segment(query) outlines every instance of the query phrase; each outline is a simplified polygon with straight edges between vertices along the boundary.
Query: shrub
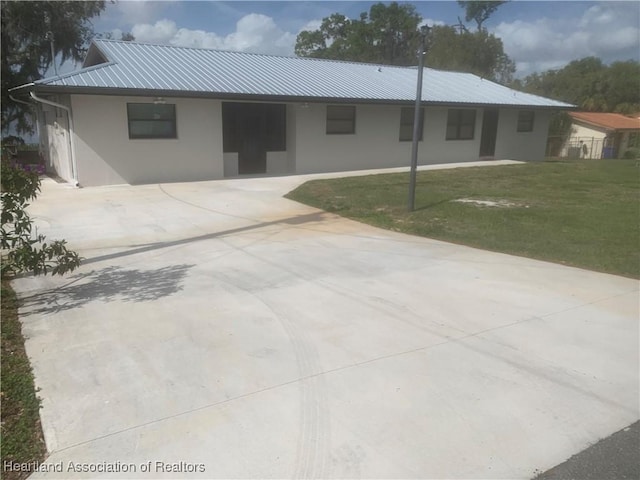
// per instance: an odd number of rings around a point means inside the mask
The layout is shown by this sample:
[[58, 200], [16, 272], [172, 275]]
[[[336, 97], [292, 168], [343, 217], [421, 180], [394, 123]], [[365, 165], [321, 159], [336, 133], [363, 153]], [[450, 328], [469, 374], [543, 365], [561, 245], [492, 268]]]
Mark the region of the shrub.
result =
[[640, 148], [636, 147], [633, 147], [628, 149], [624, 152], [623, 157], [625, 159], [635, 159], [640, 158]]
[[75, 269], [80, 265], [80, 258], [76, 252], [68, 250], [64, 240], [56, 240], [49, 244], [45, 243], [46, 237], [34, 231], [33, 222], [26, 211], [29, 201], [34, 200], [40, 191], [40, 180], [37, 173], [23, 170], [3, 158], [1, 169], [1, 198], [2, 206], [0, 236], [0, 245], [2, 252], [1, 272], [2, 276], [23, 272], [30, 272], [37, 275], [50, 273], [62, 275]]

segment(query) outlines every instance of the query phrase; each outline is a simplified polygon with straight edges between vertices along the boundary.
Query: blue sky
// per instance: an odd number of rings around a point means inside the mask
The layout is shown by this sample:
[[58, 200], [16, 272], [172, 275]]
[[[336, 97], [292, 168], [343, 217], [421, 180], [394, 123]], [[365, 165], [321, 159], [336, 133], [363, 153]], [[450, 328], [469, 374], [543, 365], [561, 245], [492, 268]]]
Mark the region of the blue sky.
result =
[[[198, 1], [146, 1], [118, 0], [108, 6], [101, 16], [93, 21], [95, 32], [113, 32], [117, 37], [121, 31], [133, 32], [137, 41], [286, 55], [292, 55], [296, 36], [302, 30], [317, 27], [321, 19], [336, 11], [354, 19], [376, 2], [354, 2], [332, 1], [325, 2], [277, 1], [244, 2]], [[607, 63], [617, 60], [640, 59], [640, 3], [635, 1], [619, 2], [544, 1], [532, 2], [515, 0], [503, 5], [486, 24], [487, 29], [502, 39], [507, 54], [517, 63], [516, 76], [521, 77], [533, 72], [561, 67], [572, 60], [595, 54]], [[417, 1], [412, 3], [428, 24], [454, 24], [464, 13], [455, 1]]]

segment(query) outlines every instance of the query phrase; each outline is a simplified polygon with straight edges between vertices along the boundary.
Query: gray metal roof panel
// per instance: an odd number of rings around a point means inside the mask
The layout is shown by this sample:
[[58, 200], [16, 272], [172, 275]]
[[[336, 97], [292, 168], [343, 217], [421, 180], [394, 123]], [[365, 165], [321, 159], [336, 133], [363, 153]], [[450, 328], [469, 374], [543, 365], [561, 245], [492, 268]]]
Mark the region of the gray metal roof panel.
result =
[[[39, 80], [34, 84], [58, 87], [87, 87], [131, 90], [135, 89], [148, 90], [175, 91], [178, 97], [180, 91], [230, 95], [237, 94], [285, 97], [352, 99], [388, 101], [410, 101], [415, 99], [417, 69], [413, 67], [402, 67], [307, 58], [285, 57], [268, 55], [117, 41], [95, 40], [94, 45], [111, 61], [63, 75]], [[512, 105], [567, 108], [569, 104], [517, 91], [467, 73], [449, 72], [425, 68], [422, 100], [426, 102], [443, 103]]]

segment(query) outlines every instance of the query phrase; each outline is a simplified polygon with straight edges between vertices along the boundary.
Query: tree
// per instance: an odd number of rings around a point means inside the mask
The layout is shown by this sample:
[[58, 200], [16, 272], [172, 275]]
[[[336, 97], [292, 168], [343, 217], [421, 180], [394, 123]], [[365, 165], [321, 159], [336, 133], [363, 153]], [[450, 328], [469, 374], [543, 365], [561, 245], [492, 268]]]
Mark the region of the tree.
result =
[[[104, 1], [1, 1], [0, 6], [1, 10], [2, 98], [2, 130], [6, 132], [12, 123], [20, 134], [33, 131], [28, 108], [23, 104], [17, 103], [10, 99], [8, 89], [15, 86], [32, 82], [41, 78], [58, 55], [63, 62], [69, 59], [79, 61], [83, 59], [87, 45], [93, 34], [90, 19], [100, 14], [105, 8]], [[50, 39], [53, 35], [54, 56], [52, 56]]]
[[620, 61], [612, 63], [605, 73], [606, 93], [607, 102], [614, 112], [626, 114], [634, 113], [640, 111], [640, 62], [631, 61]]
[[343, 15], [335, 13], [328, 17], [324, 18], [319, 29], [314, 31], [303, 31], [298, 35], [295, 48], [296, 55], [309, 57], [328, 58], [340, 60], [344, 60], [356, 54], [349, 44], [349, 39], [355, 27], [352, 22]]
[[132, 33], [128, 32], [121, 32], [120, 39], [115, 39], [113, 33], [114, 32], [105, 32], [103, 33], [99, 33], [95, 35], [95, 38], [110, 40], [131, 41], [135, 41], [135, 37]]
[[9, 274], [24, 272], [30, 272], [37, 275], [50, 273], [60, 275], [72, 271], [79, 266], [81, 260], [77, 253], [68, 250], [64, 240], [57, 240], [47, 245], [45, 236], [34, 231], [33, 222], [26, 211], [29, 201], [35, 199], [40, 189], [40, 181], [37, 174], [28, 172], [10, 164], [7, 159], [3, 159], [1, 169], [1, 201], [2, 205], [0, 235], [0, 244], [2, 252], [1, 273], [3, 277]]
[[482, 24], [503, 4], [508, 2], [504, 1], [477, 1], [479, 0], [466, 1], [458, 0], [458, 4], [465, 9], [465, 20], [468, 22], [472, 20], [476, 22], [478, 31], [483, 30]]
[[129, 32], [122, 32], [120, 41], [135, 41], [135, 38], [133, 34]]
[[582, 109], [590, 111], [630, 113], [640, 110], [640, 64], [636, 61], [614, 62], [608, 67], [597, 57], [586, 57], [571, 62], [561, 69], [532, 74], [526, 77], [516, 85], [528, 92], [553, 98], [577, 105]]
[[413, 5], [404, 4], [400, 5], [394, 2], [387, 6], [381, 3], [371, 6], [369, 13], [362, 12], [359, 19], [350, 20], [340, 13], [335, 13], [323, 19], [320, 28], [314, 31], [303, 31], [298, 35], [295, 48], [296, 55], [300, 56], [401, 65], [409, 65], [414, 63], [420, 34], [418, 28], [421, 18]]
[[[297, 55], [302, 56], [398, 65], [415, 65], [417, 61], [416, 54], [421, 36], [420, 31], [421, 17], [416, 11], [414, 6], [406, 4], [400, 5], [394, 2], [388, 5], [380, 3], [373, 5], [368, 12], [361, 13], [359, 19], [349, 19], [337, 12], [323, 20], [319, 29], [314, 31], [304, 31], [298, 34], [295, 51]], [[501, 40], [483, 29], [473, 33], [465, 30], [458, 32], [454, 27], [438, 26], [433, 28], [429, 40], [429, 49], [426, 59], [427, 66], [448, 70], [471, 72], [488, 79], [505, 83], [510, 81], [515, 71], [515, 65], [504, 52]]]
[[470, 72], [493, 81], [505, 84], [510, 83], [516, 68], [514, 63], [504, 52], [502, 41], [498, 38], [484, 30], [473, 32], [466, 31], [458, 32], [455, 27], [445, 26], [437, 26], [432, 29], [431, 38], [431, 44], [426, 59], [426, 65], [438, 69]]

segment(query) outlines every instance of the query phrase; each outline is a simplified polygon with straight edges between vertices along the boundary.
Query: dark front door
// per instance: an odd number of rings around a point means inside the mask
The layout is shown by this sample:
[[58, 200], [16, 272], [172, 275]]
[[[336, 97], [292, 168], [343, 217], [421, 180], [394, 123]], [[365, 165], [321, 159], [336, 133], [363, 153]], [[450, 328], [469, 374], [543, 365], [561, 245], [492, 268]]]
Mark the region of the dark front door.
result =
[[499, 113], [498, 109], [484, 109], [482, 130], [481, 137], [480, 151], [479, 156], [482, 157], [493, 157], [495, 154], [498, 120]]
[[238, 155], [238, 174], [257, 174], [266, 172], [266, 160], [267, 152], [264, 137], [265, 128], [263, 124], [265, 119], [261, 112], [249, 113], [241, 118], [241, 122], [242, 126], [241, 143]]

